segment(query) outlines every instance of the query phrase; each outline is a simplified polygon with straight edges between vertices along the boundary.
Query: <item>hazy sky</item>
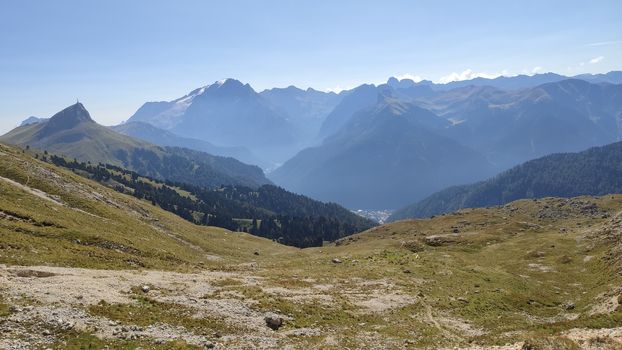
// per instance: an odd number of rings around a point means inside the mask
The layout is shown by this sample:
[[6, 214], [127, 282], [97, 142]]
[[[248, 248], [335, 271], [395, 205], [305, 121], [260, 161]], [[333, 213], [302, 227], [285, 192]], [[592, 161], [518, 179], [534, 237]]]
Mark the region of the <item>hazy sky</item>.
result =
[[0, 1], [0, 133], [6, 132], [29, 115], [47, 117], [80, 98], [97, 122], [109, 125], [127, 119], [144, 101], [169, 100], [181, 96], [195, 88], [230, 76], [249, 83], [257, 90], [293, 85], [324, 90], [350, 88], [364, 82], [384, 82], [390, 76], [416, 76], [436, 81], [462, 79], [478, 75], [490, 76], [550, 71], [570, 75], [588, 72], [596, 73], [622, 69], [622, 1], [551, 1], [500, 1], [388, 1], [318, 1], [194, 1], [174, 0], [40, 1]]

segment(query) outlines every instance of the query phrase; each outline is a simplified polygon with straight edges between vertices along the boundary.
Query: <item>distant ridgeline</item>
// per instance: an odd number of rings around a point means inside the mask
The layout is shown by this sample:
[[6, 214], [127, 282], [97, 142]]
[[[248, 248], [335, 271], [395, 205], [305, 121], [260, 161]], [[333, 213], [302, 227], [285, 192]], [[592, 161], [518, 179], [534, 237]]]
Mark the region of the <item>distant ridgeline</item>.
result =
[[433, 194], [418, 202], [396, 211], [389, 219], [389, 221], [411, 218], [420, 218], [454, 211], [464, 208], [471, 208], [501, 205], [520, 199], [551, 197], [574, 197], [584, 195], [602, 195], [622, 192], [622, 142], [618, 142], [600, 147], [594, 147], [578, 153], [563, 153], [553, 154], [526, 162], [501, 173], [487, 180], [468, 185], [453, 186]]
[[242, 186], [223, 186], [216, 188], [206, 188], [178, 182], [162, 181], [140, 175], [135, 172], [110, 164], [92, 164], [88, 162], [80, 162], [75, 159], [71, 160], [46, 153], [39, 158], [70, 170], [82, 176], [92, 179], [116, 190], [147, 201], [196, 224], [220, 227], [235, 231], [241, 231], [278, 241], [283, 244], [299, 247], [321, 246], [324, 241], [332, 241], [370, 228], [376, 225], [371, 221], [361, 217], [334, 203], [324, 203], [286, 191], [273, 185], [263, 185], [256, 189]]

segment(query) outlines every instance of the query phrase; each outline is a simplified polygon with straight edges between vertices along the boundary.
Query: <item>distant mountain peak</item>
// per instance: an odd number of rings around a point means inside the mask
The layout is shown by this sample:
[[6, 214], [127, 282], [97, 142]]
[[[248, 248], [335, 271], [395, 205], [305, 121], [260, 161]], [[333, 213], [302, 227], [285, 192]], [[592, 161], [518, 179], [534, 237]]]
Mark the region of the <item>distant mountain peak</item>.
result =
[[399, 89], [404, 88], [408, 88], [413, 86], [416, 85], [415, 81], [411, 79], [402, 79], [400, 80], [395, 77], [390, 77], [387, 82], [386, 85], [387, 85], [393, 88]]
[[228, 85], [231, 86], [243, 86], [244, 84], [238, 80], [233, 78], [227, 78], [222, 80], [221, 80], [216, 83], [217, 85], [222, 86]]
[[220, 80], [213, 83], [193, 90], [186, 95], [170, 102], [180, 106], [179, 112], [183, 112], [193, 101], [196, 97], [211, 96], [209, 95], [222, 97], [229, 96], [239, 96], [248, 95], [255, 92], [249, 84], [244, 84], [236, 79], [228, 78], [226, 79]]
[[63, 130], [70, 129], [82, 123], [95, 123], [86, 109], [81, 103], [77, 102], [77, 103], [66, 108], [52, 116], [46, 124], [40, 131], [41, 135], [45, 135]]
[[408, 89], [414, 87], [423, 86], [436, 85], [432, 81], [426, 80], [414, 81], [413, 79], [405, 78], [401, 80], [395, 77], [390, 77], [385, 85], [389, 86], [395, 89]]
[[244, 84], [238, 80], [229, 78], [222, 80], [218, 81], [201, 89], [199, 95], [231, 96], [236, 96], [249, 95], [255, 92], [249, 84]]
[[97, 124], [91, 117], [89, 113], [83, 105], [79, 102], [66, 108], [52, 116], [49, 120], [43, 119], [37, 123], [44, 123], [40, 130], [37, 131], [37, 137], [44, 138], [62, 131], [72, 129], [81, 124]]
[[394, 77], [390, 77], [387, 82], [387, 85], [395, 85], [395, 84], [399, 83], [399, 79], [398, 79]]

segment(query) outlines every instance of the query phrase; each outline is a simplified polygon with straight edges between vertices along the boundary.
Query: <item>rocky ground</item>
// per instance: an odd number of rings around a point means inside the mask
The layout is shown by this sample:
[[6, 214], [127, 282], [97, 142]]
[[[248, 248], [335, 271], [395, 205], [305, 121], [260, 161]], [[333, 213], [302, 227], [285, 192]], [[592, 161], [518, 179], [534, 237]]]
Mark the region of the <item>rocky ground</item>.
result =
[[[122, 271], [40, 267], [14, 267], [0, 266], [0, 283], [5, 303], [10, 304], [9, 315], [0, 320], [0, 349], [28, 349], [54, 343], [59, 332], [67, 331], [88, 332], [102, 339], [115, 340], [129, 340], [142, 339], [158, 344], [178, 339], [192, 345], [212, 347], [217, 344], [245, 348], [250, 343], [261, 348], [277, 347], [279, 338], [286, 337], [289, 333], [277, 333], [267, 324], [288, 316], [255, 311], [251, 308], [252, 300], [242, 301], [232, 297], [221, 296], [213, 298], [209, 297], [220, 289], [217, 284], [224, 280], [230, 282], [234, 280], [250, 285], [261, 283], [254, 277], [222, 272], [210, 272], [190, 274], [155, 271]], [[173, 305], [193, 310], [193, 317], [209, 317], [237, 329], [245, 329], [243, 333], [221, 334], [217, 331], [211, 332], [194, 332], [182, 326], [156, 322], [147, 326], [125, 323], [93, 313], [89, 308], [95, 306], [139, 303], [143, 298], [157, 302], [162, 306]], [[311, 333], [315, 330], [298, 330], [299, 334]]]
[[[0, 292], [4, 303], [9, 308], [0, 319], [0, 349], [63, 348], [71, 343], [71, 337], [81, 334], [88, 334], [122, 348], [146, 348], [171, 345], [180, 340], [186, 346], [205, 348], [238, 349], [299, 348], [312, 343], [319, 347], [336, 345], [338, 335], [322, 326], [296, 328], [280, 327], [292, 321], [294, 316], [277, 309], [270, 312], [262, 311], [255, 307], [261, 301], [251, 298], [230, 287], [259, 288], [265, 292], [303, 302], [312, 300], [320, 306], [335, 307], [335, 290], [339, 286], [308, 280], [305, 288], [278, 287], [267, 282], [264, 277], [245, 273], [209, 271], [197, 273], [183, 273], [156, 271], [101, 270], [37, 266], [25, 267], [0, 265]], [[348, 301], [365, 313], [390, 315], [392, 310], [415, 304], [425, 309], [424, 315], [428, 322], [444, 332], [446, 336], [458, 338], [462, 335], [478, 336], [484, 331], [456, 317], [439, 314], [417, 296], [410, 296], [388, 281], [353, 281], [360, 287], [342, 290]], [[560, 334], [587, 349], [619, 349], [622, 345], [622, 327], [599, 329], [571, 329]], [[149, 311], [156, 317], [147, 319], [118, 314], [106, 308], [122, 305], [137, 307], [118, 310], [123, 313], [142, 312], [145, 302], [153, 308], [173, 308], [180, 318], [170, 323], [165, 314], [161, 319], [157, 316], [167, 310]], [[372, 333], [359, 335], [369, 339], [370, 348], [410, 348], [415, 342], [376, 337]], [[471, 349], [541, 349], [543, 344], [523, 342], [494, 346], [467, 346]], [[210, 320], [208, 327], [198, 327], [182, 318]], [[605, 296], [604, 299], [616, 304], [608, 307], [617, 307], [617, 301]]]
[[[101, 270], [36, 266], [26, 267], [0, 265], [0, 290], [5, 304], [9, 305], [7, 316], [0, 318], [0, 349], [28, 349], [55, 344], [61, 349], [67, 332], [88, 333], [100, 339], [112, 341], [126, 341], [141, 340], [148, 344], [164, 344], [177, 340], [192, 345], [208, 348], [284, 348], [296, 338], [324, 336], [328, 346], [334, 341], [330, 331], [317, 327], [306, 327], [291, 329], [281, 329], [282, 324], [292, 321], [292, 315], [285, 314], [280, 310], [260, 311], [254, 306], [259, 302], [227, 287], [260, 288], [264, 292], [302, 302], [311, 300], [331, 307], [335, 305], [331, 293], [336, 289], [336, 285], [310, 283], [308, 288], [284, 288], [265, 283], [263, 277], [240, 273], [220, 272], [183, 273], [156, 271]], [[179, 317], [207, 318], [213, 321], [212, 328], [197, 329], [183, 326], [184, 321], [176, 320], [173, 324], [157, 321], [147, 326], [142, 318], [136, 318], [137, 324], [112, 313], [107, 317], [101, 313], [101, 306], [122, 305], [138, 305], [146, 301], [153, 303], [154, 307], [170, 307], [191, 310], [190, 314], [180, 313]], [[384, 281], [360, 281], [361, 289], [344, 291], [350, 301], [368, 313], [382, 312], [413, 303], [414, 298], [402, 294]]]

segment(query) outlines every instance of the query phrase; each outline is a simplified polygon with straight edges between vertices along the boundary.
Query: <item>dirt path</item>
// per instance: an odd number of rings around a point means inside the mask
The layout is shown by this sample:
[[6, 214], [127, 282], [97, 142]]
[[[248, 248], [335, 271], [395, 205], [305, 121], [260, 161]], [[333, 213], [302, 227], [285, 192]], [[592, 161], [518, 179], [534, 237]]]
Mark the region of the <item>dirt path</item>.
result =
[[64, 205], [59, 199], [55, 198], [47, 193], [20, 183], [8, 178], [0, 176], [0, 180], [8, 183], [13, 186], [47, 201], [51, 202], [58, 205]]
[[426, 303], [424, 304], [425, 310], [425, 316], [427, 321], [440, 331], [442, 335], [448, 339], [451, 339], [460, 343], [464, 340], [463, 338], [454, 333], [448, 331], [437, 319], [434, 315], [431, 306]]

